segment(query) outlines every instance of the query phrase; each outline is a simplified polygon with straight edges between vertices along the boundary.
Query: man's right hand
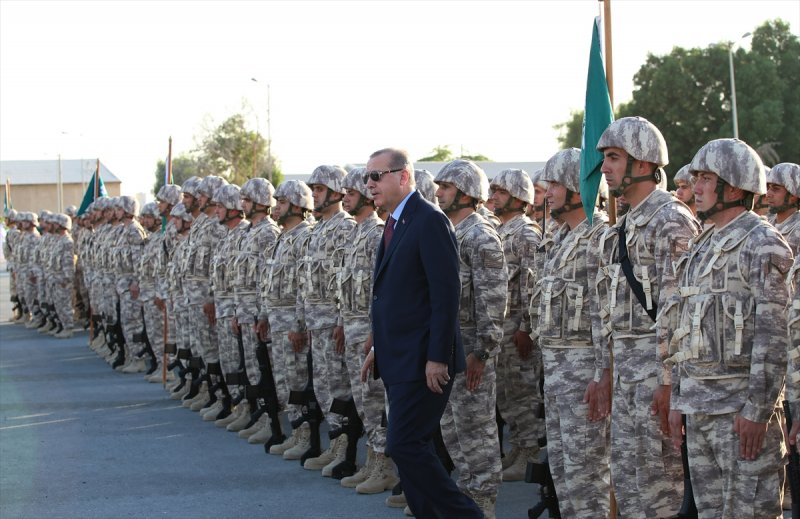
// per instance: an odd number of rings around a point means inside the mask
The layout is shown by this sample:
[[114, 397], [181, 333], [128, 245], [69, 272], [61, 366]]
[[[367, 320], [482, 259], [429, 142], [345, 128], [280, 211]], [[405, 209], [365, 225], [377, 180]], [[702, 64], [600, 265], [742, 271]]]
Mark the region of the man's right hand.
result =
[[446, 386], [450, 379], [447, 364], [433, 361], [427, 361], [425, 370], [427, 386], [428, 386], [430, 390], [436, 393], [443, 394], [443, 388]]
[[374, 361], [374, 351], [370, 351], [367, 355], [363, 364], [361, 368], [360, 374], [362, 383], [366, 383], [371, 372], [372, 372]]
[[533, 348], [533, 342], [529, 334], [518, 329], [511, 338], [517, 350], [519, 357], [523, 360], [527, 360], [529, 357]]
[[269, 324], [267, 320], [262, 320], [257, 321], [254, 326], [254, 330], [257, 335], [259, 340], [266, 343], [268, 337], [269, 331]]
[[676, 451], [680, 452], [683, 439], [682, 437], [683, 433], [682, 414], [680, 411], [670, 410], [669, 415], [669, 431], [673, 446]]
[[304, 349], [307, 339], [307, 332], [289, 332], [288, 337], [292, 345], [294, 353], [300, 353]]

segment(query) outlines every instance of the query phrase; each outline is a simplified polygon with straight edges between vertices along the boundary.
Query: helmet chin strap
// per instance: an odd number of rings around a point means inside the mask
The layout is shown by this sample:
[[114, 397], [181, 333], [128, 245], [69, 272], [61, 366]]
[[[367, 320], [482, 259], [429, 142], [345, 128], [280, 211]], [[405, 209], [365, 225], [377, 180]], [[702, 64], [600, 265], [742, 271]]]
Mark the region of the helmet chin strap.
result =
[[[234, 209], [230, 209], [226, 208], [225, 217], [220, 222], [221, 224], [225, 224], [237, 218], [241, 218], [243, 213], [244, 212]], [[230, 216], [231, 213], [234, 213], [234, 215]]]
[[[253, 202], [252, 209], [245, 215], [249, 218], [252, 218], [254, 215], [259, 214], [269, 215], [270, 213], [269, 207], [254, 203]], [[262, 207], [265, 209], [258, 209], [258, 207]]]
[[632, 172], [632, 165], [635, 159], [629, 155], [627, 158], [625, 173], [621, 183], [618, 187], [610, 190], [610, 192], [613, 196], [618, 197], [623, 196], [626, 189], [633, 184], [650, 181], [654, 181], [658, 185], [661, 179], [661, 172], [659, 168], [656, 168], [652, 174], [648, 176], [633, 177]]
[[800, 205], [800, 198], [794, 205], [790, 201], [792, 196], [787, 191], [784, 197], [783, 203], [779, 206], [775, 207], [770, 206], [768, 211], [772, 214], [778, 214], [793, 208], [798, 208]]
[[701, 220], [706, 220], [710, 217], [724, 210], [741, 206], [749, 210], [751, 210], [753, 206], [754, 195], [750, 194], [741, 199], [727, 202], [724, 202], [724, 189], [728, 184], [727, 182], [718, 177], [715, 189], [717, 202], [709, 209], [705, 211], [697, 211], [697, 217]]
[[[560, 208], [556, 209], [551, 209], [550, 213], [554, 217], [558, 217], [564, 214], [583, 207], [582, 202], [578, 196], [578, 202], [565, 202]], [[571, 200], [577, 193], [569, 189], [566, 189], [566, 200]]]
[[283, 214], [276, 220], [279, 225], [284, 225], [288, 218], [292, 216], [296, 216], [302, 219], [304, 218], [304, 212], [301, 208], [299, 213], [293, 211], [294, 208], [298, 207], [293, 204], [289, 204], [289, 210]]
[[465, 208], [476, 208], [476, 202], [474, 198], [468, 197], [470, 202], [464, 203], [459, 203], [455, 202], [463, 196], [467, 196], [459, 189], [457, 189], [453, 202], [446, 207], [442, 207], [441, 209], [445, 214], [449, 214]]
[[369, 201], [365, 195], [359, 193], [359, 200], [355, 207], [348, 211], [349, 215], [355, 216], [359, 213], [361, 209], [367, 205]]
[[512, 208], [511, 204], [514, 198], [510, 196], [509, 197], [505, 204], [501, 207], [495, 207], [493, 212], [496, 216], [500, 216], [504, 214], [516, 212], [523, 213], [525, 208], [524, 205], [519, 208]]
[[342, 200], [341, 199], [337, 200], [331, 200], [331, 195], [333, 192], [333, 190], [326, 186], [326, 195], [325, 199], [320, 206], [314, 208], [315, 211], [320, 212], [334, 204]]

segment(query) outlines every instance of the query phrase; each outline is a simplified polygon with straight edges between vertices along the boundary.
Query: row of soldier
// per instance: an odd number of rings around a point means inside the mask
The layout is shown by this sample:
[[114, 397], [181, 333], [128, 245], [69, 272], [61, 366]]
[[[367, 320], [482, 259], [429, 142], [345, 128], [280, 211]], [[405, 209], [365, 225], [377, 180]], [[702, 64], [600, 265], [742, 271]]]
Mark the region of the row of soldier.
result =
[[[458, 486], [492, 518], [500, 480], [522, 480], [527, 463], [536, 459], [543, 435], [563, 517], [595, 517], [608, 514], [611, 483], [623, 517], [670, 517], [679, 509], [684, 485], [679, 448], [685, 431], [698, 508], [702, 517], [733, 517], [734, 511], [751, 510], [756, 517], [780, 515], [784, 454], [778, 402], [787, 368], [788, 322], [797, 324], [800, 304], [789, 304], [795, 270], [789, 271], [800, 240], [800, 168], [786, 162], [766, 171], [756, 153], [742, 141], [725, 138], [708, 143], [675, 175], [676, 195], [666, 192], [667, 146], [657, 127], [642, 118], [624, 118], [612, 124], [601, 137], [604, 183], [617, 198], [622, 217], [611, 227], [601, 204], [588, 219], [581, 200], [580, 150], [558, 151], [532, 179], [522, 170], [504, 170], [490, 182], [477, 164], [459, 159], [447, 164], [436, 176], [416, 171], [417, 190], [448, 215], [458, 240], [461, 284], [460, 325], [469, 367], [457, 377], [441, 426], [443, 443], [458, 473]], [[160, 381], [162, 368], [169, 367], [172, 394], [207, 419], [311, 470], [319, 470], [361, 493], [381, 493], [398, 483], [386, 447], [386, 409], [382, 384], [361, 372], [371, 359], [369, 310], [374, 257], [384, 226], [366, 186], [369, 172], [320, 165], [306, 184], [287, 180], [275, 190], [265, 179], [251, 179], [239, 189], [218, 177], [191, 178], [182, 187], [166, 185], [138, 217], [133, 199], [98, 199], [80, 221], [89, 231], [78, 241], [78, 261], [92, 304], [93, 347], [121, 370], [137, 373], [151, 357], [149, 380]], [[508, 424], [510, 451], [501, 460], [496, 413]], [[363, 431], [367, 436], [367, 464], [355, 466], [355, 443]], [[790, 365], [786, 397], [800, 407], [795, 366]], [[41, 320], [36, 297], [26, 289], [23, 301], [34, 325]], [[331, 429], [328, 449], [320, 449], [319, 421], [324, 417]], [[761, 194], [772, 213], [768, 222], [751, 211]], [[287, 412], [293, 431], [284, 437], [277, 412]], [[27, 258], [14, 256], [17, 273], [31, 272]], [[390, 506], [405, 505], [401, 493], [386, 500]], [[162, 216], [171, 220], [161, 233]], [[536, 415], [544, 403], [544, 422]]]

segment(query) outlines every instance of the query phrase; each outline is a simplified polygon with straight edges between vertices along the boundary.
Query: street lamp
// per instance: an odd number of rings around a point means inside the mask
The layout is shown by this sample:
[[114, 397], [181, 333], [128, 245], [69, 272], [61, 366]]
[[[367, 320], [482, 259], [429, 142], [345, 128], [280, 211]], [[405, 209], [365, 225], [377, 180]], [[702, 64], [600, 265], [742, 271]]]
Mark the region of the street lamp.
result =
[[[268, 156], [267, 160], [269, 179], [271, 183], [273, 179], [272, 171], [271, 146], [271, 132], [270, 109], [270, 86], [271, 85], [267, 84], [267, 131], [268, 135], [267, 140], [267, 148]], [[251, 82], [259, 83], [257, 79], [251, 76]]]
[[733, 49], [743, 40], [751, 35], [750, 31], [742, 35], [738, 41], [733, 43], [729, 47], [729, 65], [731, 89], [732, 113], [733, 134], [735, 139], [739, 137], [738, 130], [738, 124], [737, 107], [736, 94], [734, 70], [733, 53]]

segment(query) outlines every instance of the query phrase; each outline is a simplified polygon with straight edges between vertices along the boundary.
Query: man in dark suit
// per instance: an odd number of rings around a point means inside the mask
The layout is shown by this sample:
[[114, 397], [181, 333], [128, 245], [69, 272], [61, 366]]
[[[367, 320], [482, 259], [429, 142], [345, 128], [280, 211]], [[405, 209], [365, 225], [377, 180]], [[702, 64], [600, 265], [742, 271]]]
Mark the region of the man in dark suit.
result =
[[383, 379], [389, 401], [387, 451], [397, 466], [408, 504], [417, 518], [482, 518], [483, 514], [472, 500], [460, 492], [445, 470], [435, 452], [432, 438], [437, 429], [451, 391], [455, 373], [465, 370], [465, 358], [458, 327], [460, 287], [456, 242], [452, 225], [439, 209], [423, 199], [415, 190], [414, 169], [405, 151], [385, 148], [372, 154], [367, 164], [366, 182], [376, 204], [389, 213], [382, 242], [378, 250], [374, 275], [372, 310], [373, 351], [367, 357], [362, 374], [363, 380], [374, 363], [374, 375]]

